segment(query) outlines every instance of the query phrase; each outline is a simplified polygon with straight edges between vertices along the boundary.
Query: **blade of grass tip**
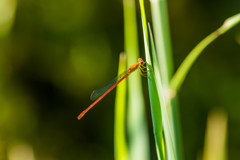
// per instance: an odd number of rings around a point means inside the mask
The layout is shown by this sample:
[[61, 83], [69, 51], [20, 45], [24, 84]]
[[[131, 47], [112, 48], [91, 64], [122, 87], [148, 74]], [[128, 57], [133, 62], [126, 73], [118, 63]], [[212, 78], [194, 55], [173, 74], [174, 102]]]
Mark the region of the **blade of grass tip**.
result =
[[[149, 139], [145, 108], [145, 104], [144, 99], [142, 85], [141, 76], [138, 72], [134, 72], [127, 78], [128, 86], [128, 105], [127, 110], [128, 108], [127, 115], [127, 131], [129, 139], [128, 148], [128, 156], [130, 160], [150, 160], [150, 152]], [[137, 27], [136, 9], [135, 4], [135, 0], [123, 0], [124, 22], [124, 35], [125, 45], [124, 47], [127, 54], [127, 66], [134, 64], [139, 57]]]
[[209, 115], [208, 115], [206, 132], [205, 137], [204, 147], [203, 152], [203, 160], [226, 160], [227, 158], [227, 151], [226, 147], [227, 135], [227, 115], [224, 111], [217, 109], [213, 109], [215, 110], [211, 111]]
[[[127, 146], [125, 134], [125, 117], [126, 99], [126, 81], [121, 81], [123, 82], [119, 83], [116, 91], [115, 111], [114, 133], [114, 146], [115, 156], [115, 160], [127, 160]], [[118, 72], [119, 74], [125, 71], [126, 69], [126, 55], [123, 53], [120, 54], [119, 63], [119, 67]]]
[[202, 51], [212, 42], [221, 35], [223, 34], [240, 22], [240, 13], [236, 15], [229, 18], [225, 20], [224, 24], [219, 28], [204, 39], [192, 50], [184, 60], [176, 72], [171, 80], [170, 84], [170, 88], [173, 92], [177, 92], [179, 88], [182, 84], [188, 72], [195, 61]]
[[[156, 52], [153, 38], [151, 28], [149, 23], [148, 25], [149, 29], [149, 33], [150, 37], [152, 51], [154, 72], [156, 83], [157, 90], [160, 102], [162, 114], [163, 128], [164, 133], [165, 137], [165, 141], [166, 155], [168, 158], [168, 159], [172, 159], [176, 158], [175, 151], [172, 134], [171, 127], [169, 123], [169, 119], [167, 113], [165, 101], [164, 97], [164, 93], [161, 81], [161, 77], [159, 67], [157, 60]], [[149, 54], [148, 56], [150, 56]]]

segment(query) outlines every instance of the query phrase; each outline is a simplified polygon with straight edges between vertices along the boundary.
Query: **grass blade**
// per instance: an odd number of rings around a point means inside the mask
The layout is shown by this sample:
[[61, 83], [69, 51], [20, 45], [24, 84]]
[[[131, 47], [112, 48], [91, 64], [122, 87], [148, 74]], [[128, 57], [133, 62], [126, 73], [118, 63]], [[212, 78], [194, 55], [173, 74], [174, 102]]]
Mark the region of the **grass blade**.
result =
[[[146, 160], [150, 159], [149, 140], [148, 130], [146, 120], [145, 109], [145, 105], [142, 86], [141, 76], [138, 72], [134, 72], [128, 78], [128, 115], [127, 121], [129, 141], [129, 160]], [[125, 51], [127, 54], [127, 62], [128, 66], [129, 66], [135, 63], [139, 57], [138, 44], [137, 25], [135, 4], [135, 0], [123, 0], [124, 12], [124, 17]]]
[[168, 85], [173, 73], [173, 68], [172, 55], [171, 44], [169, 26], [168, 18], [167, 1], [165, 0], [150, 0], [152, 17], [153, 28], [156, 45], [157, 56], [159, 63], [160, 71], [162, 79], [162, 84], [164, 87], [168, 87]]
[[[125, 118], [126, 98], [126, 80], [125, 80], [120, 83], [119, 83], [116, 91], [115, 110], [114, 138], [114, 146], [115, 156], [115, 160], [127, 160], [127, 146], [125, 132]], [[119, 66], [118, 73], [120, 74], [126, 70], [126, 55], [123, 53], [120, 54], [119, 62]]]
[[[172, 78], [174, 65], [173, 64], [172, 53], [171, 44], [170, 31], [168, 18], [168, 14], [167, 1], [165, 0], [150, 0], [152, 17], [153, 28], [155, 41], [156, 43], [156, 51], [159, 64], [159, 68], [161, 76], [161, 82], [163, 87], [165, 91], [168, 91], [170, 80]], [[181, 130], [180, 124], [179, 107], [177, 101], [177, 97], [173, 97], [175, 98], [170, 100], [168, 97], [169, 93], [170, 92], [163, 92], [165, 93], [166, 103], [168, 110], [168, 116], [170, 125], [173, 135], [173, 141], [174, 147], [176, 151], [176, 158], [179, 160], [183, 159], [183, 152]], [[154, 60], [154, 53], [152, 54], [153, 58], [153, 62]]]
[[[153, 57], [153, 63], [154, 73], [155, 77], [154, 77], [156, 81], [155, 84], [156, 84], [156, 88], [158, 88], [158, 90], [157, 91], [156, 90], [157, 94], [156, 93], [154, 94], [158, 95], [158, 100], [159, 98], [159, 97], [160, 96], [164, 96], [162, 94], [160, 95], [158, 91], [162, 90], [161, 89], [161, 86], [157, 86], [160, 84], [161, 85], [160, 73], [159, 66], [157, 61], [156, 52], [154, 44], [154, 42], [150, 26], [150, 24], [148, 24], [149, 31], [150, 35], [151, 48]], [[164, 142], [163, 137], [162, 139], [162, 146], [159, 146], [160, 150], [159, 148], [160, 152], [160, 156], [161, 158], [159, 159], [165, 159]], [[149, 54], [148, 56], [150, 56]], [[161, 110], [160, 111], [161, 113]]]
[[202, 51], [212, 42], [221, 35], [223, 34], [240, 22], [240, 13], [236, 15], [229, 18], [225, 20], [224, 24], [219, 28], [204, 39], [191, 51], [182, 63], [175, 74], [171, 80], [170, 85], [170, 89], [174, 91], [175, 92], [177, 92], [179, 88], [182, 84], [188, 72], [195, 61]]
[[145, 12], [144, 6], [144, 2], [143, 0], [139, 0], [140, 4], [141, 11], [142, 21], [144, 40], [145, 49], [146, 61], [148, 64], [148, 71], [149, 69], [148, 76], [149, 96], [150, 98], [151, 110], [153, 125], [153, 131], [155, 140], [158, 159], [163, 159], [163, 155], [160, 155], [163, 153], [162, 148], [162, 143], [163, 139], [162, 134], [162, 115], [160, 106], [160, 102], [158, 96], [155, 80], [153, 73], [153, 69], [151, 65], [151, 60], [149, 52], [149, 46], [148, 41], [149, 43], [148, 37], [147, 26]]
[[156, 86], [155, 79], [157, 77], [154, 77], [153, 70], [151, 64], [151, 58], [149, 52], [147, 25], [146, 22], [144, 6], [143, 0], [140, 0], [140, 5], [142, 18], [142, 22], [144, 39], [145, 48], [146, 60], [149, 65], [148, 68], [150, 70], [148, 73], [149, 79], [148, 77], [149, 92], [151, 107], [153, 125], [154, 131], [154, 135], [157, 149], [158, 159], [165, 159], [163, 155], [159, 155], [163, 153], [163, 149], [162, 144], [163, 140], [162, 135], [162, 121], [163, 123], [164, 131], [166, 139], [165, 138], [166, 150], [166, 155], [167, 159], [174, 160], [175, 160], [175, 151], [173, 146], [170, 127], [166, 110], [165, 101], [163, 95], [162, 86], [161, 88], [160, 73], [159, 76], [159, 81]]
[[226, 156], [227, 150], [226, 152], [227, 130], [227, 113], [219, 109], [214, 109], [216, 110], [211, 111], [209, 115], [208, 116], [206, 132], [204, 145], [203, 156], [202, 160], [226, 160], [227, 158], [227, 154]]
[[152, 56], [153, 62], [154, 72], [156, 83], [157, 90], [160, 102], [162, 114], [163, 128], [164, 133], [165, 137], [165, 143], [166, 153], [166, 157], [168, 157], [168, 159], [176, 159], [176, 156], [174, 144], [172, 135], [171, 126], [169, 122], [168, 113], [167, 115], [166, 105], [164, 97], [163, 87], [161, 82], [161, 78], [159, 66], [157, 60], [156, 52], [153, 38], [150, 26], [149, 24], [150, 42], [151, 40]]

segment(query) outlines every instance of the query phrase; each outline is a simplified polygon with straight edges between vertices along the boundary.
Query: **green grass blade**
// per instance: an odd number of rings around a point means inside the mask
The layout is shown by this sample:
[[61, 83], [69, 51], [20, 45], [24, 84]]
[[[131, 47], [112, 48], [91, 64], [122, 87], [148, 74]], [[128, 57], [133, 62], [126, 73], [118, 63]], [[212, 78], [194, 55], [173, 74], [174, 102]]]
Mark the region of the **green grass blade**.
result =
[[182, 84], [188, 72], [195, 61], [202, 51], [212, 42], [221, 35], [223, 34], [240, 22], [240, 13], [236, 15], [229, 18], [225, 20], [224, 24], [219, 28], [204, 39], [191, 51], [182, 63], [175, 74], [174, 75], [170, 83], [170, 89], [174, 91], [175, 92], [177, 92], [179, 88]]
[[[127, 160], [127, 147], [125, 133], [125, 117], [126, 99], [126, 80], [123, 80], [120, 84], [119, 82], [116, 92], [115, 111], [114, 138], [114, 146], [115, 156], [115, 160]], [[119, 67], [118, 72], [119, 74], [125, 71], [126, 69], [126, 56], [123, 52], [122, 54], [121, 52], [119, 62]]]
[[[169, 23], [168, 18], [168, 14], [167, 1], [165, 0], [150, 0], [151, 8], [154, 38], [155, 38], [157, 58], [158, 58], [160, 74], [161, 74], [162, 85], [165, 90], [168, 90], [170, 80], [173, 74], [173, 70], [174, 66], [173, 64], [170, 33]], [[182, 141], [179, 111], [179, 107], [177, 101], [177, 97], [174, 97], [176, 98], [170, 100], [168, 99], [166, 104], [168, 109], [168, 114], [170, 126], [173, 134], [173, 141], [176, 152], [176, 158], [179, 160], [183, 159], [183, 152]], [[165, 94], [169, 94], [166, 91]], [[154, 57], [154, 53], [152, 56]]]
[[[145, 46], [146, 62], [149, 64], [148, 69], [149, 69], [148, 76], [149, 76], [148, 80], [149, 92], [151, 107], [153, 124], [155, 140], [157, 148], [158, 157], [159, 159], [163, 157], [159, 154], [163, 152], [164, 151], [161, 151], [163, 139], [162, 138], [162, 121], [163, 123], [164, 130], [166, 141], [166, 157], [169, 159], [174, 160], [176, 159], [174, 147], [172, 141], [171, 131], [169, 122], [166, 110], [165, 102], [161, 85], [161, 81], [157, 82], [160, 83], [156, 85], [155, 80], [156, 77], [154, 77], [153, 72], [150, 54], [149, 53], [148, 37], [147, 26], [145, 16], [144, 5], [143, 0], [140, 0], [140, 5], [142, 18], [142, 22], [144, 39]], [[159, 81], [160, 79], [160, 73], [159, 75]]]
[[[128, 115], [127, 121], [129, 141], [129, 150], [128, 154], [130, 160], [150, 160], [150, 155], [149, 138], [145, 112], [145, 105], [142, 86], [141, 76], [137, 71], [133, 73], [128, 77]], [[128, 66], [136, 63], [139, 57], [138, 42], [136, 13], [135, 0], [123, 0], [124, 12], [124, 17], [125, 51], [127, 54], [127, 62]]]
[[[149, 29], [150, 37], [151, 47], [153, 59], [153, 63], [154, 73], [155, 77], [154, 77], [156, 81], [155, 84], [156, 84], [156, 88], [160, 88], [156, 91], [153, 92], [157, 92], [157, 94], [155, 93], [153, 94], [159, 95], [158, 97], [159, 100], [159, 96], [162, 96], [163, 96], [160, 92], [161, 95], [158, 94], [160, 93], [158, 91], [162, 91], [161, 88], [162, 87], [157, 85], [161, 85], [160, 73], [159, 66], [157, 60], [156, 52], [154, 44], [154, 42], [151, 30], [150, 25], [148, 25]], [[161, 144], [163, 145], [161, 147], [159, 143], [160, 158], [161, 160], [165, 159], [164, 143]], [[162, 142], [163, 142], [164, 142], [163, 138], [162, 137]], [[148, 56], [150, 56], [149, 54]], [[149, 59], [151, 59], [150, 57]], [[160, 111], [161, 113], [161, 110]]]
[[174, 144], [172, 135], [171, 126], [169, 122], [168, 114], [167, 113], [165, 101], [164, 96], [163, 85], [162, 87], [159, 65], [157, 61], [156, 51], [155, 48], [154, 41], [151, 30], [150, 26], [149, 24], [150, 42], [151, 40], [152, 56], [153, 62], [154, 72], [156, 83], [156, 85], [160, 102], [162, 114], [163, 128], [164, 133], [165, 137], [165, 143], [166, 153], [166, 157], [168, 157], [168, 159], [176, 159], [176, 156]]
[[205, 137], [203, 153], [202, 160], [227, 160], [227, 113], [224, 111], [220, 109], [213, 109], [209, 114], [207, 120], [206, 132]]
[[164, 87], [168, 87], [171, 76], [172, 78], [173, 70], [172, 53], [170, 35], [168, 18], [167, 1], [165, 0], [150, 0], [152, 17], [153, 28], [156, 46], [157, 56], [159, 63], [160, 71], [162, 80], [162, 84]]
[[151, 60], [149, 52], [148, 36], [146, 18], [145, 13], [144, 4], [143, 0], [140, 0], [140, 4], [142, 19], [143, 33], [144, 37], [145, 53], [146, 57], [146, 61], [148, 64], [148, 71], [149, 69], [148, 76], [148, 83], [149, 93], [151, 108], [152, 119], [153, 127], [153, 131], [155, 140], [158, 159], [164, 160], [164, 157], [162, 147], [163, 138], [162, 133], [162, 115], [161, 110], [160, 103], [156, 86], [154, 74], [153, 76], [153, 69], [151, 65]]
[[149, 93], [151, 108], [152, 120], [153, 126], [153, 130], [156, 146], [157, 153], [158, 157], [159, 160], [165, 160], [164, 148], [164, 144], [161, 142], [165, 141], [163, 140], [162, 129], [162, 116], [160, 104], [159, 98], [156, 85], [154, 76], [152, 70], [153, 69], [151, 65], [150, 66], [149, 64], [148, 69], [152, 71], [149, 71], [148, 74], [148, 82]]
[[[149, 51], [149, 43], [148, 36], [147, 25], [145, 12], [144, 5], [144, 0], [139, 0], [140, 4], [141, 16], [142, 23], [143, 33], [144, 42], [145, 54], [148, 54], [148, 56], [150, 52]], [[147, 59], [147, 58], [151, 58], [150, 57], [146, 57], [146, 58], [146, 61], [149, 62], [151, 61], [151, 59]]]

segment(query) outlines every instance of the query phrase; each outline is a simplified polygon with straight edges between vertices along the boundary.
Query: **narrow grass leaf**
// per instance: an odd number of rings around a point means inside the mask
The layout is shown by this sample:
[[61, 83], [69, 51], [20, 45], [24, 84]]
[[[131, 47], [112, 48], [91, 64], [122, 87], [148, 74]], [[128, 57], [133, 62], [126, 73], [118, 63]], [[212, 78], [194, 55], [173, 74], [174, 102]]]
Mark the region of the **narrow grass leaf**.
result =
[[162, 85], [165, 87], [168, 87], [171, 76], [172, 78], [173, 72], [173, 68], [174, 68], [173, 64], [172, 55], [171, 42], [169, 25], [168, 16], [167, 1], [165, 0], [150, 0], [152, 17], [152, 21], [155, 40], [156, 46], [156, 50], [158, 61], [160, 62], [159, 64], [162, 81]]
[[[115, 156], [115, 160], [127, 160], [127, 146], [125, 132], [125, 119], [126, 99], [126, 80], [125, 80], [120, 83], [119, 82], [116, 92], [115, 109], [115, 113], [114, 132], [114, 146]], [[120, 54], [119, 62], [119, 66], [118, 73], [120, 74], [126, 70], [126, 55], [123, 53]]]
[[[129, 149], [128, 156], [130, 160], [150, 160], [150, 153], [149, 140], [148, 129], [146, 119], [145, 105], [142, 86], [141, 75], [136, 71], [129, 76], [127, 80], [128, 84], [128, 105], [127, 110], [128, 108], [127, 121], [127, 130], [129, 141]], [[135, 63], [139, 57], [137, 27], [135, 0], [123, 0], [124, 20], [124, 45], [125, 51], [127, 55], [127, 62], [128, 66], [129, 66]]]
[[170, 31], [168, 16], [167, 0], [150, 0], [152, 17], [153, 30], [154, 40], [155, 40], [157, 57], [159, 64], [159, 68], [161, 77], [161, 81], [163, 88], [165, 92], [166, 105], [168, 109], [168, 116], [170, 125], [173, 135], [173, 142], [175, 147], [176, 153], [176, 157], [178, 160], [182, 160], [183, 158], [183, 152], [182, 141], [180, 121], [179, 107], [177, 101], [177, 97], [174, 97], [174, 99], [171, 99], [171, 92], [168, 92], [169, 88], [169, 84], [173, 74], [173, 67], [174, 69], [172, 54]]
[[[162, 91], [161, 88], [160, 72], [159, 67], [157, 60], [155, 46], [154, 47], [154, 42], [150, 26], [149, 22], [148, 24], [150, 36], [151, 52], [152, 50], [153, 62], [154, 73], [155, 77], [154, 75], [156, 81], [155, 81], [157, 89], [158, 87], [157, 93], [158, 91], [158, 98], [159, 100], [159, 96], [163, 96], [161, 92], [159, 94], [159, 91]], [[161, 159], [165, 159], [164, 142], [164, 140], [162, 136], [162, 143], [159, 144], [160, 155]], [[149, 54], [148, 56], [150, 56]], [[160, 111], [161, 113], [161, 110]]]
[[151, 65], [151, 60], [149, 52], [149, 46], [148, 41], [149, 43], [148, 37], [147, 26], [145, 13], [144, 4], [143, 0], [140, 0], [140, 6], [141, 10], [143, 31], [144, 39], [145, 50], [146, 60], [148, 67], [149, 72], [148, 73], [148, 83], [149, 93], [151, 108], [152, 119], [153, 127], [153, 131], [155, 140], [158, 159], [164, 159], [162, 154], [163, 153], [162, 148], [162, 140], [163, 142], [162, 133], [162, 116], [161, 112], [160, 103], [158, 96], [157, 88], [156, 87], [155, 78], [153, 74], [153, 69]]
[[158, 63], [157, 60], [156, 52], [155, 48], [154, 41], [150, 25], [148, 25], [149, 29], [152, 52], [152, 56], [153, 62], [154, 72], [156, 83], [157, 90], [160, 102], [162, 114], [163, 128], [164, 135], [165, 139], [166, 157], [168, 157], [168, 159], [174, 160], [176, 157], [175, 149], [173, 140], [171, 128], [166, 108], [166, 103], [165, 103], [163, 87], [161, 81], [161, 76]]
[[207, 121], [207, 126], [206, 130], [204, 146], [202, 159], [205, 160], [227, 160], [227, 145], [226, 147], [227, 141], [227, 114], [225, 111], [218, 109], [214, 109], [209, 113]]
[[203, 50], [218, 37], [226, 32], [240, 22], [240, 13], [236, 15], [229, 18], [225, 20], [224, 24], [219, 28], [204, 39], [191, 51], [182, 63], [175, 74], [171, 80], [170, 85], [170, 89], [174, 91], [175, 92], [177, 92], [179, 88], [182, 84], [188, 72], [195, 61]]
[[[166, 146], [167, 154], [166, 156], [168, 159], [175, 160], [175, 154], [173, 146], [171, 141], [171, 137], [170, 128], [167, 116], [166, 109], [162, 92], [161, 87], [158, 92], [157, 86], [155, 82], [156, 81], [153, 73], [153, 69], [151, 65], [151, 58], [149, 52], [148, 36], [147, 25], [145, 15], [144, 5], [143, 0], [140, 0], [140, 5], [142, 18], [142, 22], [144, 39], [145, 48], [146, 62], [148, 63], [148, 67], [149, 71], [148, 74], [148, 80], [149, 92], [151, 108], [152, 117], [154, 133], [155, 141], [157, 149], [158, 159], [165, 159], [164, 154], [163, 153], [163, 149], [162, 126], [162, 115], [164, 116], [163, 118], [166, 129], [166, 134], [165, 133], [166, 139]], [[165, 113], [161, 114], [163, 110]], [[159, 82], [160, 84], [161, 86], [161, 82]], [[164, 106], [160, 106], [160, 104], [162, 105]], [[163, 154], [163, 155], [159, 155], [162, 154]]]

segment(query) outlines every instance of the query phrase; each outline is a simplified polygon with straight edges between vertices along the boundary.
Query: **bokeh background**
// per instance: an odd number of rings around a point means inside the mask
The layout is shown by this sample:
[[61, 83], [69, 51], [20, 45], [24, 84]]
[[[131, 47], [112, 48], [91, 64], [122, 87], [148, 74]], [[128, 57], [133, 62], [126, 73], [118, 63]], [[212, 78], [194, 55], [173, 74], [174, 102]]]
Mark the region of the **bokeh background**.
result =
[[[107, 82], [117, 75], [118, 57], [120, 52], [124, 51], [123, 10], [121, 0], [89, 0], [85, 1], [69, 0], [43, 0], [39, 1], [33, 0], [0, 0], [0, 160], [17, 160], [21, 157], [25, 157], [25, 160], [109, 160], [114, 158], [113, 137], [114, 99], [115, 90], [95, 106], [81, 121], [77, 121], [78, 114], [92, 103], [89, 98], [91, 92]], [[185, 159], [195, 159], [203, 150], [207, 116], [210, 110], [217, 107], [225, 110], [228, 116], [228, 159], [235, 160], [240, 159], [240, 39], [240, 25], [237, 25], [206, 48], [193, 66], [180, 90], [179, 99], [184, 151]], [[232, 0], [209, 1], [205, 0], [170, 0], [168, 2], [174, 61], [176, 69], [195, 45], [214, 30], [221, 26], [224, 20], [240, 11], [240, 1]], [[148, 119], [151, 150], [151, 159], [157, 159], [153, 138], [146, 80], [142, 80], [146, 99], [146, 112]], [[137, 9], [139, 28], [139, 42], [142, 58], [144, 54], [139, 7], [137, 2]], [[147, 20], [151, 22], [149, 2], [146, 1]]]

